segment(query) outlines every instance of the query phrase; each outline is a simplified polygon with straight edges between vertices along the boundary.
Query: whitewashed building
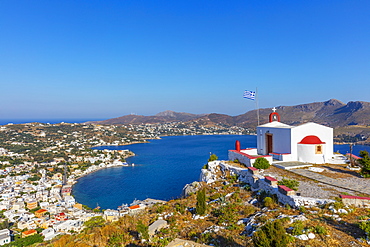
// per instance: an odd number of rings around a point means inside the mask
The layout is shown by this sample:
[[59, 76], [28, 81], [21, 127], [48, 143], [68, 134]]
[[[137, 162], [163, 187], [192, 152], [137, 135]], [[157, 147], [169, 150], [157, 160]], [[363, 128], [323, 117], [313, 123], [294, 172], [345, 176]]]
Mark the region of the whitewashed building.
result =
[[229, 150], [229, 159], [232, 160], [237, 159], [248, 166], [253, 166], [254, 160], [259, 157], [265, 157], [270, 163], [274, 160], [283, 161], [295, 161], [319, 164], [330, 163], [333, 159], [333, 130], [332, 128], [311, 122], [296, 126], [291, 126], [280, 122], [280, 116], [275, 110], [275, 107], [269, 117], [269, 122], [265, 124], [257, 126], [257, 148], [240, 150], [240, 144], [236, 144], [235, 150]]

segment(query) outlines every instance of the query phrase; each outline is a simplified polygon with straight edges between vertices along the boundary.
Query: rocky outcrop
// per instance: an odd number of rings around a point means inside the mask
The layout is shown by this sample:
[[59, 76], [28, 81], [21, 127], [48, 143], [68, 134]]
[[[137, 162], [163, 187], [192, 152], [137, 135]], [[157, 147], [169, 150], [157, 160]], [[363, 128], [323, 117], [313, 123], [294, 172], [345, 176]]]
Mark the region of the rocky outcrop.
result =
[[202, 186], [201, 182], [197, 182], [195, 181], [190, 184], [186, 184], [183, 189], [182, 192], [182, 197], [186, 197], [190, 195], [191, 194], [195, 193], [199, 190], [200, 190]]
[[253, 173], [246, 168], [236, 167], [221, 161], [214, 161], [208, 163], [208, 169], [202, 169], [201, 176], [201, 181], [203, 182], [210, 183], [218, 180], [224, 177], [217, 177], [216, 173], [219, 171], [223, 174], [225, 174], [227, 170], [231, 175], [238, 175], [239, 181], [244, 182], [250, 185], [252, 190], [255, 191], [263, 190], [271, 194], [275, 194], [277, 197], [280, 203], [284, 205], [287, 204], [293, 207], [308, 206], [315, 206], [330, 203], [335, 201], [328, 199], [321, 199], [308, 197], [304, 197], [295, 195], [290, 195], [279, 190], [277, 183], [271, 184], [264, 176]]

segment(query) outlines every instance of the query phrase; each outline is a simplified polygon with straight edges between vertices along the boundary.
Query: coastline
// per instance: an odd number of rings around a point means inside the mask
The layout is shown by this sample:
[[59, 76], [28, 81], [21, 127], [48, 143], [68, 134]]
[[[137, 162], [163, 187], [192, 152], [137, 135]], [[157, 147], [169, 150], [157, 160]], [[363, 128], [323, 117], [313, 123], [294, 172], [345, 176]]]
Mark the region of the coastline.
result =
[[[126, 167], [131, 166], [133, 165], [113, 165], [113, 164], [109, 166], [99, 167], [93, 170], [89, 171], [88, 172], [73, 178], [72, 186], [71, 191], [71, 197], [72, 195], [74, 199], [76, 197], [73, 195], [74, 185], [77, 184], [79, 179], [86, 176], [101, 170], [109, 168]], [[135, 153], [131, 152], [131, 154], [125, 157], [125, 159], [131, 157], [135, 156]], [[75, 199], [76, 201], [76, 203], [80, 203], [80, 204], [85, 205], [83, 204], [79, 202]], [[111, 145], [114, 146], [118, 146], [116, 145]], [[128, 164], [127, 162], [126, 164]]]

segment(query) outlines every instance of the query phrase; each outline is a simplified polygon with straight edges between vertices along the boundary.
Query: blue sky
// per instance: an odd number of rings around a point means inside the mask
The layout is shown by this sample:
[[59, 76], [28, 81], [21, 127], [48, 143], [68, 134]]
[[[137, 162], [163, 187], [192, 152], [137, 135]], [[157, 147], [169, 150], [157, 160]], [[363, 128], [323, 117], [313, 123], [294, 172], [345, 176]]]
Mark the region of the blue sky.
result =
[[152, 0], [86, 1], [25, 1], [1, 0], [0, 5], [0, 119], [34, 118], [78, 118], [105, 119], [133, 113], [144, 115], [152, 115], [165, 110], [195, 113], [219, 113], [238, 115], [255, 108], [255, 103], [242, 97], [244, 90], [253, 90], [258, 87], [260, 108], [307, 103], [335, 98], [344, 102], [361, 100], [370, 102], [370, 1], [361, 0], [311, 1], [288, 0], [280, 1], [245, 0], [225, 1], [210, 0], [162, 1]]

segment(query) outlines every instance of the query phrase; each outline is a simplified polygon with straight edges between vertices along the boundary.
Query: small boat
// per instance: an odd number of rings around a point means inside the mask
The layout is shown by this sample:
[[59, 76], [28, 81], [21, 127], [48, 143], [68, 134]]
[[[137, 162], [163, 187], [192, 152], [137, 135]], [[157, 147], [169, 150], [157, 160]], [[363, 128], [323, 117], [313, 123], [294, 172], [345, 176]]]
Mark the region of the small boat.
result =
[[134, 162], [133, 164], [132, 162], [132, 166], [135, 166]]

